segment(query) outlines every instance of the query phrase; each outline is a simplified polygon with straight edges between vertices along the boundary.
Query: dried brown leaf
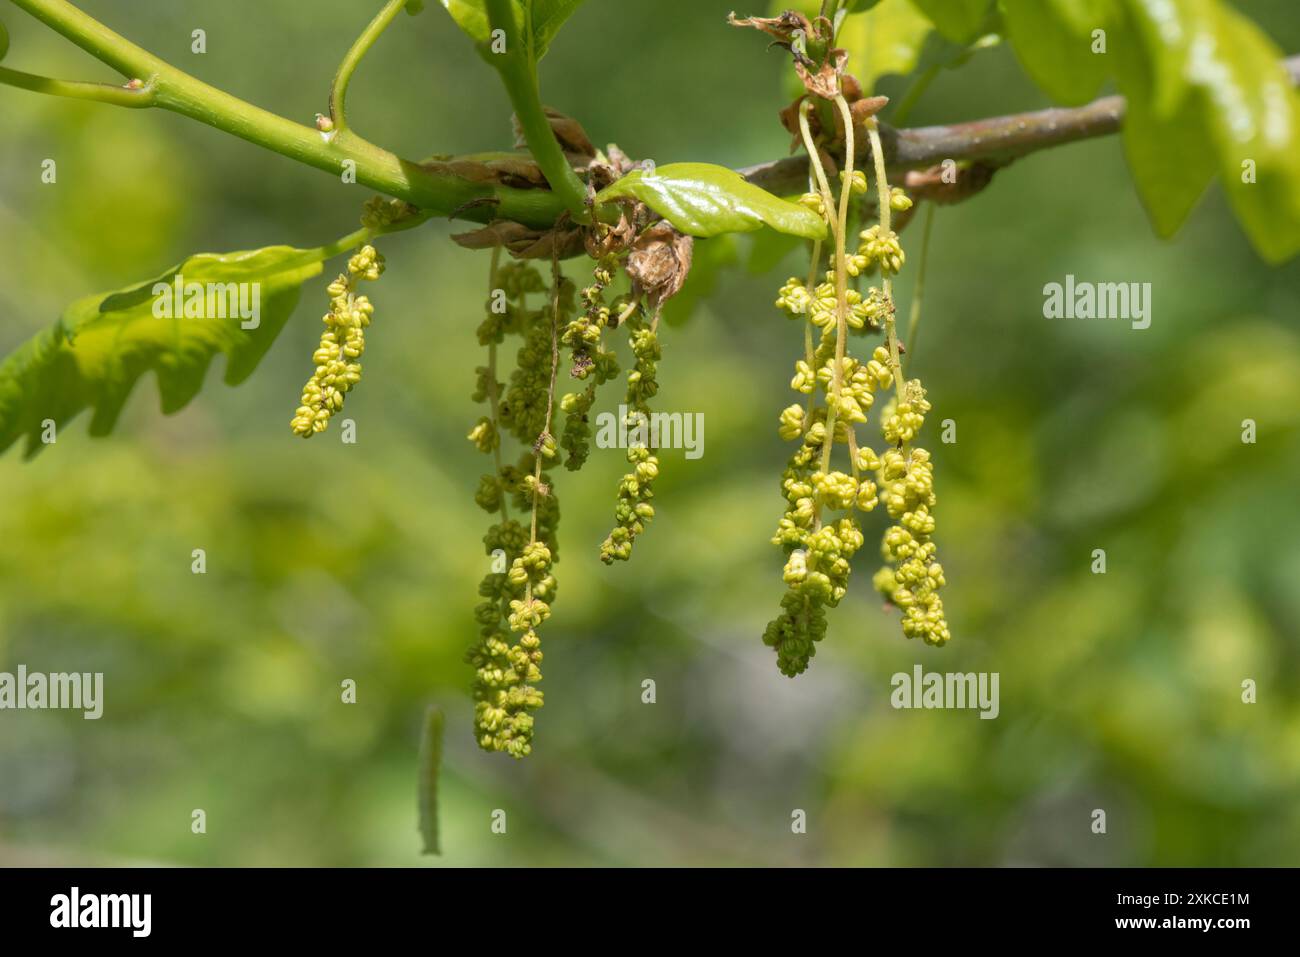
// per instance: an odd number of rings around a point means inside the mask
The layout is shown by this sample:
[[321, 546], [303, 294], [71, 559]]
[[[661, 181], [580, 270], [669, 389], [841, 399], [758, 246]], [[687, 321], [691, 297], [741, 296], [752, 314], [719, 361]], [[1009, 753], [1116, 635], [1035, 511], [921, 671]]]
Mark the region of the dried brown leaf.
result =
[[540, 232], [517, 222], [506, 220], [493, 220], [486, 225], [471, 231], [452, 235], [453, 241], [467, 249], [485, 249], [499, 247], [508, 248], [511, 244], [526, 241], [535, 241]]
[[654, 310], [680, 291], [689, 273], [693, 255], [693, 238], [680, 233], [664, 221], [645, 229], [636, 240], [629, 255], [626, 268], [636, 287], [645, 294], [648, 305]]
[[847, 50], [837, 48], [829, 51], [826, 61], [820, 65], [811, 64], [817, 68], [813, 70], [796, 57], [795, 69], [806, 90], [811, 94], [826, 99], [833, 99], [844, 91], [842, 77], [848, 58]]
[[549, 260], [553, 258], [563, 260], [575, 257], [584, 253], [584, 235], [581, 228], [566, 227], [551, 230], [543, 234], [536, 242], [522, 248], [509, 250], [512, 256], [518, 259], [534, 259]]
[[[566, 154], [573, 154], [584, 159], [589, 159], [596, 156], [597, 151], [578, 121], [550, 107], [543, 107], [545, 114], [553, 132]], [[512, 115], [512, 124], [516, 148], [527, 148], [527, 143], [517, 117]]]
[[629, 246], [635, 237], [635, 228], [624, 211], [616, 225], [610, 226], [599, 222], [586, 232], [585, 247], [588, 254], [595, 260], [608, 255], [621, 253]]
[[810, 37], [814, 35], [814, 28], [806, 16], [798, 12], [787, 10], [777, 17], [772, 18], [756, 17], [737, 18], [733, 11], [728, 17], [728, 23], [733, 26], [755, 28], [773, 37], [780, 45], [788, 47], [794, 43], [799, 35]]
[[495, 220], [483, 227], [469, 232], [453, 235], [453, 240], [463, 247], [472, 249], [503, 248], [515, 259], [550, 259], [554, 255], [561, 259], [570, 258], [583, 252], [583, 231], [577, 227], [567, 226], [540, 231], [516, 222], [504, 220]]
[[792, 136], [791, 152], [795, 152], [802, 140], [799, 124], [799, 113], [801, 105], [805, 97], [801, 96], [782, 109], [779, 114], [781, 124]]
[[477, 183], [508, 186], [516, 188], [543, 188], [548, 185], [538, 165], [527, 154], [493, 153], [480, 156], [453, 157], [445, 160], [430, 160], [421, 164], [422, 168], [436, 174], [456, 176]]

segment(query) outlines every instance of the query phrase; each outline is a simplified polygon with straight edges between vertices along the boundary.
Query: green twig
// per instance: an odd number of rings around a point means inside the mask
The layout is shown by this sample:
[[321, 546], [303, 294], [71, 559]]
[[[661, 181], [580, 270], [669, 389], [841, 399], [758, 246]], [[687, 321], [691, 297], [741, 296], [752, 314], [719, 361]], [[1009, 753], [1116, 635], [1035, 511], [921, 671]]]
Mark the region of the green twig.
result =
[[[537, 227], [551, 226], [566, 208], [559, 198], [547, 190], [521, 189], [477, 183], [449, 174], [434, 172], [348, 132], [326, 136], [312, 126], [300, 124], [253, 105], [201, 81], [158, 58], [103, 25], [66, 0], [12, 0], [10, 1], [129, 79], [140, 79], [145, 83], [134, 99], [96, 95], [103, 101], [133, 106], [148, 105], [178, 113], [303, 163], [339, 176], [352, 163], [357, 182], [433, 213], [480, 221], [503, 217]], [[67, 81], [26, 82], [17, 85], [40, 92], [83, 95], [89, 91], [81, 87], [49, 86]], [[14, 79], [7, 70], [0, 83]], [[142, 104], [142, 92], [150, 101]]]
[[[503, 76], [531, 149], [552, 189], [518, 189], [475, 182], [409, 162], [349, 132], [326, 139], [315, 127], [292, 122], [205, 84], [126, 40], [65, 0], [10, 0], [130, 80], [142, 80], [141, 89], [52, 79], [0, 68], [0, 84], [51, 94], [105, 102], [128, 107], [156, 107], [175, 112], [337, 176], [347, 160], [355, 164], [357, 182], [436, 214], [483, 222], [500, 217], [540, 229], [554, 225], [565, 213], [587, 222], [585, 187], [567, 163], [539, 104], [534, 63], [509, 57]], [[1125, 100], [1113, 95], [1081, 107], [997, 117], [961, 124], [909, 129], [882, 128], [888, 169], [895, 171], [930, 166], [944, 159], [1004, 161], [1048, 148], [1117, 132], [1124, 121]], [[809, 174], [808, 159], [800, 155], [737, 170], [752, 183], [776, 195], [796, 194], [803, 190]], [[1282, 61], [1294, 83], [1300, 84], [1300, 55]], [[489, 5], [509, 14], [510, 0], [487, 0]], [[527, 52], [515, 35], [516, 54]], [[518, 35], [512, 15], [503, 20]], [[8, 39], [0, 28], [0, 48]], [[523, 67], [517, 84], [511, 77]]]
[[541, 102], [537, 78], [531, 21], [526, 17], [522, 27], [516, 20], [511, 0], [486, 0], [490, 26], [495, 30], [503, 30], [505, 38], [505, 52], [491, 55], [505, 86], [528, 146], [553, 192], [559, 198], [575, 221], [585, 223], [591, 221], [587, 206], [587, 188], [572, 169], [552, 129]]
[[345, 101], [351, 78], [361, 60], [396, 16], [407, 4], [407, 0], [389, 0], [369, 24], [348, 51], [338, 69], [331, 87], [329, 102], [330, 116], [336, 130], [341, 133], [347, 129]]
[[[153, 106], [154, 88], [135, 78], [129, 84], [121, 85], [58, 79], [0, 67], [0, 84], [51, 95], [108, 103], [129, 108], [141, 108]], [[4, 25], [0, 22], [0, 60], [3, 60], [9, 48], [9, 37]]]
[[130, 108], [145, 108], [157, 105], [154, 100], [155, 89], [152, 84], [142, 84], [134, 87], [100, 83], [56, 79], [0, 67], [0, 83], [19, 88], [51, 95], [95, 101]]

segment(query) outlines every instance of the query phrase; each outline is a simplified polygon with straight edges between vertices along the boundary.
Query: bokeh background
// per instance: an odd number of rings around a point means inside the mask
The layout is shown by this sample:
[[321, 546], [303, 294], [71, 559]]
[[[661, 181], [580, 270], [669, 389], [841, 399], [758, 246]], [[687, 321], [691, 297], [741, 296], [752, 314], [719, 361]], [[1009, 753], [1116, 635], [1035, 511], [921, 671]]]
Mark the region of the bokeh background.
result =
[[[941, 651], [907, 642], [868, 586], [875, 555], [868, 546], [809, 673], [784, 679], [758, 637], [781, 597], [781, 554], [767, 542], [782, 507], [777, 485], [786, 450], [774, 431], [801, 336], [770, 304], [802, 254], [755, 274], [747, 238], [712, 296], [664, 336], [661, 408], [705, 413], [704, 458], [665, 452], [656, 520], [630, 565], [607, 569], [597, 560], [624, 462], [618, 450], [595, 450], [585, 472], [558, 476], [563, 513], [557, 613], [545, 629], [545, 683], [535, 753], [523, 763], [478, 751], [471, 739], [467, 665], [486, 519], [471, 502], [484, 461], [466, 440], [487, 258], [452, 245], [446, 222], [389, 238], [362, 386], [347, 401], [360, 441], [347, 447], [334, 430], [306, 444], [288, 432], [325, 303], [321, 279], [249, 384], [230, 390], [217, 379], [180, 415], [161, 417], [152, 379], [138, 387], [114, 436], [91, 441], [81, 418], [30, 464], [13, 448], [0, 463], [0, 670], [104, 671], [107, 712], [95, 723], [61, 712], [0, 712], [0, 863], [168, 863], [198, 865], [1090, 865], [1286, 865], [1300, 861], [1300, 266], [1266, 267], [1251, 250], [1215, 187], [1171, 244], [1154, 239], [1129, 180], [1117, 138], [1047, 151], [1000, 172], [985, 194], [936, 215], [923, 326], [913, 368], [928, 384], [952, 644]], [[0, 89], [0, 347], [6, 351], [54, 320], [74, 297], [148, 278], [194, 251], [325, 242], [351, 229], [366, 192], [173, 115], [64, 101]], [[742, 165], [783, 155], [781, 56], [723, 22], [733, 0], [591, 0], [566, 27], [542, 67], [544, 98], [633, 156]], [[233, 93], [306, 122], [323, 107], [333, 67], [378, 4], [85, 0], [84, 8], [146, 47]], [[435, 2], [419, 18], [398, 20], [356, 76], [350, 107], [358, 131], [408, 157], [509, 147], [509, 108], [499, 85]], [[1002, 47], [935, 82], [910, 122], [946, 122], [1048, 105]], [[889, 677], [920, 662], [927, 670], [1000, 672], [1002, 715], [891, 709]], [[1065, 277], [1153, 283], [1153, 325], [1042, 318], [1042, 286]], [[415, 822], [420, 716], [431, 701], [448, 714], [441, 800], [444, 857], [422, 857]], [[112, 79], [105, 69], [16, 10], [0, 7], [13, 39], [8, 65], [57, 75]], [[1287, 0], [1241, 3], [1287, 51], [1300, 51], [1300, 9]], [[58, 159], [58, 185], [38, 183], [43, 158]], [[955, 419], [958, 442], [938, 444], [937, 422]], [[1091, 834], [1091, 809], [1107, 810], [1108, 834]], [[358, 681], [358, 704], [339, 702], [344, 677]], [[191, 809], [207, 811], [207, 835], [190, 833]], [[1108, 573], [1090, 573], [1092, 549], [1107, 549]], [[195, 547], [207, 549], [208, 574], [190, 574]], [[794, 808], [808, 812], [808, 834], [790, 833]], [[1241, 443], [1242, 419], [1258, 421], [1258, 443]], [[207, 30], [208, 53], [189, 52], [195, 27]], [[495, 808], [508, 811], [507, 835], [488, 828]], [[904, 311], [915, 279], [911, 267], [898, 283]], [[1258, 704], [1241, 703], [1244, 679], [1258, 682]], [[641, 703], [643, 679], [657, 682], [657, 704]], [[917, 260], [919, 221], [903, 237]]]

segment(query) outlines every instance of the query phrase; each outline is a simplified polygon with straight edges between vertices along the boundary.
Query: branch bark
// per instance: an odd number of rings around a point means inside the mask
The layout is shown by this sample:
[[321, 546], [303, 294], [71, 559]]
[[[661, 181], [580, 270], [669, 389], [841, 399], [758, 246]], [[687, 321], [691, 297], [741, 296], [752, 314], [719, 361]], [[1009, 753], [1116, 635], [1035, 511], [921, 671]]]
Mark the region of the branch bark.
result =
[[[935, 165], [948, 158], [957, 161], [981, 161], [999, 165], [1040, 150], [1115, 133], [1122, 128], [1126, 106], [1123, 96], [1108, 96], [1076, 108], [1059, 108], [995, 117], [952, 125], [897, 129], [881, 124], [881, 133], [888, 169], [892, 174]], [[807, 190], [808, 164], [806, 156], [795, 156], [739, 170], [750, 182], [778, 195], [790, 195]], [[1300, 86], [1300, 54], [1283, 61], [1294, 82]], [[866, 160], [870, 149], [863, 149], [858, 161]]]

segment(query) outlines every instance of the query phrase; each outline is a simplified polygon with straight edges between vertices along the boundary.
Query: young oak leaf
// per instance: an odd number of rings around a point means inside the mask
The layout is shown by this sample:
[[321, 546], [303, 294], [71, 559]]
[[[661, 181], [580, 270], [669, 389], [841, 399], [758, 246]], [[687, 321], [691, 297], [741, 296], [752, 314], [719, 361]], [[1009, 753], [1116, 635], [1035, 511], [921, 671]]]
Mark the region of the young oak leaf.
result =
[[[334, 250], [276, 246], [223, 254], [201, 253], [190, 257], [157, 278], [122, 290], [86, 296], [70, 305], [56, 323], [19, 346], [0, 363], [0, 454], [26, 434], [26, 457], [31, 458], [45, 446], [42, 440], [47, 421], [61, 427], [89, 407], [94, 411], [89, 434], [101, 437], [111, 432], [138, 379], [152, 370], [157, 377], [163, 414], [172, 414], [187, 405], [201, 389], [211, 360], [218, 352], [227, 356], [225, 383], [236, 386], [251, 375], [296, 307], [302, 283], [322, 272], [322, 261]], [[198, 303], [193, 294], [202, 294], [202, 310], [196, 304], [191, 311], [207, 314], [210, 301], [214, 318], [185, 317], [184, 303]], [[243, 318], [238, 305], [256, 304], [255, 317]], [[178, 281], [183, 284], [179, 302], [173, 292]]]
[[990, 19], [995, 16], [994, 0], [911, 0], [931, 21], [941, 34], [953, 42], [969, 43], [994, 22]]
[[[528, 37], [531, 47], [530, 58], [535, 63], [541, 60], [561, 27], [584, 0], [511, 0], [519, 35]], [[494, 53], [491, 47], [491, 30], [486, 0], [440, 0], [443, 6], [463, 32], [474, 42], [480, 53], [490, 60]], [[527, 24], [528, 30], [521, 29]]]
[[1112, 68], [1111, 59], [1103, 52], [1094, 52], [1094, 30], [1103, 36], [1111, 24], [1111, 0], [1001, 0], [1001, 10], [1007, 35], [1018, 58], [1031, 79], [1055, 100], [1068, 105], [1079, 105], [1095, 97]]
[[[1300, 252], [1300, 96], [1281, 61], [1281, 51], [1252, 21], [1225, 4], [1196, 0], [1169, 6], [1150, 0], [1127, 0], [1125, 6], [1143, 41], [1147, 69], [1122, 69], [1118, 86], [1130, 99], [1130, 120], [1125, 127], [1130, 160], [1146, 157], [1147, 175], [1134, 168], [1148, 206], [1177, 201], [1156, 221], [1166, 233], [1179, 223], [1202, 187], [1214, 162], [1237, 217], [1258, 252], [1269, 262], [1280, 263]], [[1157, 178], [1188, 163], [1198, 176], [1170, 200]]]
[[679, 231], [698, 238], [707, 238], [729, 233], [757, 230], [766, 225], [780, 232], [810, 239], [824, 238], [827, 225], [814, 211], [771, 194], [744, 179], [741, 175], [728, 168], [704, 163], [677, 163], [659, 167], [652, 172], [636, 170], [600, 192], [595, 199], [597, 204], [628, 198], [639, 200], [660, 215]]

